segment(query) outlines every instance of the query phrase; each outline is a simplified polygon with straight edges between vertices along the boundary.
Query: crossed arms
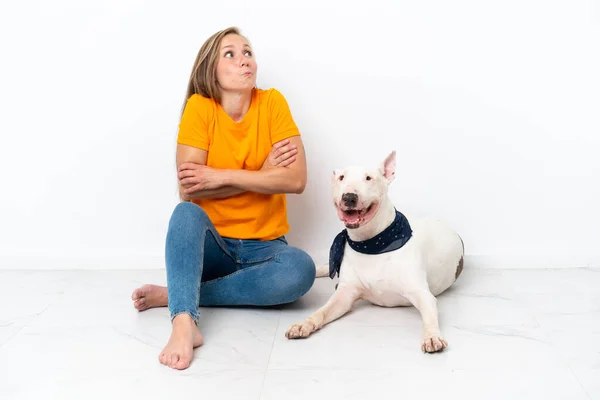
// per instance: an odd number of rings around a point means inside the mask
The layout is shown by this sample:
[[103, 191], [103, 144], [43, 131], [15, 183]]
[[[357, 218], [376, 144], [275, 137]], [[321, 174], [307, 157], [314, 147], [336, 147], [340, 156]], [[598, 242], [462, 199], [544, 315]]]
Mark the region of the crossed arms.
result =
[[307, 181], [306, 159], [302, 141], [300, 136], [295, 136], [275, 144], [267, 159], [261, 169], [257, 171], [225, 169], [217, 169], [206, 166], [208, 151], [185, 145], [177, 144], [176, 160], [178, 169], [179, 191], [181, 199], [187, 201], [199, 198], [224, 198], [236, 195], [246, 191], [250, 191], [267, 194], [284, 193], [294, 193], [299, 194], [303, 192]]

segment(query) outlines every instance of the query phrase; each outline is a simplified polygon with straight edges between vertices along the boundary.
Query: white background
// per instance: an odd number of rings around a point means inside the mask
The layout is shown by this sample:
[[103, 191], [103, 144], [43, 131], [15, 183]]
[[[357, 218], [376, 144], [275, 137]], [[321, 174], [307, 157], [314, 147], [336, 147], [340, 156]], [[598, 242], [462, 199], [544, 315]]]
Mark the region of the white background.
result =
[[462, 234], [472, 267], [600, 266], [599, 234], [600, 214], [600, 12], [599, 1], [568, 0], [560, 1], [305, 1], [190, 1], [76, 0], [3, 2], [0, 8], [1, 71], [0, 76], [0, 185], [0, 268], [163, 268], [164, 241], [168, 220], [177, 200], [174, 157], [178, 120], [191, 67], [203, 41], [218, 30], [235, 24], [251, 40], [259, 66], [258, 86], [278, 88], [287, 99], [303, 135], [308, 156], [309, 180], [305, 194], [289, 196], [290, 242], [308, 251], [319, 262], [325, 262], [333, 236], [343, 228], [330, 202], [329, 180], [332, 169], [349, 164], [378, 165], [393, 148], [398, 152], [397, 178], [389, 192], [399, 210], [416, 215], [433, 214], [447, 221]]

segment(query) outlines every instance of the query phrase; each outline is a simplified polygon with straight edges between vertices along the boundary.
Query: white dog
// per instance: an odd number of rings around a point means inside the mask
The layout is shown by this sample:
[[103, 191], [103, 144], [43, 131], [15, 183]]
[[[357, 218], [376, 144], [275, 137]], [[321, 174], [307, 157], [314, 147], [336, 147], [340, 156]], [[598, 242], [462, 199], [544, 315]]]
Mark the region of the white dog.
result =
[[[409, 220], [395, 208], [388, 196], [388, 187], [395, 175], [395, 151], [393, 151], [377, 169], [354, 167], [334, 171], [332, 178], [333, 202], [339, 217], [346, 227], [335, 239], [330, 251], [329, 276], [339, 275], [339, 282], [335, 292], [327, 303], [302, 322], [292, 325], [286, 332], [286, 338], [304, 338], [350, 311], [357, 300], [363, 299], [379, 306], [392, 307], [414, 305], [421, 314], [424, 333], [421, 349], [426, 352], [437, 352], [447, 347], [447, 343], [442, 337], [438, 323], [437, 296], [451, 286], [461, 273], [463, 266], [464, 245], [460, 236], [443, 223], [432, 219]], [[326, 275], [321, 267], [318, 275]]]

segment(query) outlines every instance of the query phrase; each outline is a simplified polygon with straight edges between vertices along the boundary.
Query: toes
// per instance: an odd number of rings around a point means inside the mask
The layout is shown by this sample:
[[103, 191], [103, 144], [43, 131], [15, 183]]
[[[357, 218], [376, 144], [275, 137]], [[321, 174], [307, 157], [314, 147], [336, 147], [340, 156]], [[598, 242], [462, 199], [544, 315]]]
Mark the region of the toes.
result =
[[147, 296], [151, 291], [151, 286], [146, 284], [134, 290], [132, 294], [132, 300], [134, 300], [134, 301]]
[[146, 299], [144, 298], [142, 298], [134, 302], [134, 306], [137, 310], [142, 311], [146, 309], [147, 308]]
[[291, 329], [290, 327], [289, 336], [287, 337], [292, 338], [300, 338], [302, 335], [301, 329], [301, 325], [294, 325]]
[[443, 339], [439, 338], [435, 338], [435, 339], [433, 342], [435, 351], [441, 351], [447, 347], [447, 342]]
[[296, 324], [291, 326], [286, 333], [286, 337], [290, 339], [299, 338], [306, 338], [315, 330], [313, 324], [304, 323], [302, 324]]
[[436, 337], [433, 337], [425, 339], [421, 346], [422, 351], [425, 352], [429, 353], [438, 352], [444, 350], [448, 345], [447, 341], [443, 339]]
[[307, 337], [315, 330], [313, 325], [311, 324], [304, 324], [301, 328], [301, 334], [303, 337]]
[[296, 338], [297, 337], [296, 328], [295, 326], [291, 326], [287, 331], [285, 335], [288, 339]]
[[300, 325], [296, 325], [298, 324], [291, 326], [286, 333], [286, 337], [290, 339], [292, 339], [300, 337]]
[[131, 297], [134, 302], [134, 306], [137, 310], [142, 311], [146, 306], [146, 300], [140, 287], [133, 292]]
[[186, 359], [188, 358], [183, 357], [176, 353], [172, 353], [168, 358], [168, 366], [174, 369], [181, 370], [188, 368], [190, 364], [190, 360]]
[[175, 364], [179, 362], [180, 358], [178, 354], [171, 354], [169, 358], [169, 366], [173, 368]]
[[188, 368], [190, 364], [189, 360], [179, 357], [177, 362], [175, 362], [172, 366], [172, 368], [176, 369], [181, 370]]
[[440, 349], [438, 350], [442, 350], [446, 348], [447, 348], [448, 344], [445, 340], [440, 338], [439, 341], [440, 339]]
[[177, 353], [172, 353], [168, 354], [164, 352], [161, 352], [159, 356], [159, 361], [163, 364], [174, 369], [176, 365], [181, 365], [181, 359]]
[[428, 353], [433, 351], [433, 347], [432, 340], [430, 339], [426, 339], [423, 344], [422, 347], [423, 351]]
[[134, 290], [131, 297], [133, 301], [140, 299], [142, 296], [143, 298], [143, 292], [141, 287]]

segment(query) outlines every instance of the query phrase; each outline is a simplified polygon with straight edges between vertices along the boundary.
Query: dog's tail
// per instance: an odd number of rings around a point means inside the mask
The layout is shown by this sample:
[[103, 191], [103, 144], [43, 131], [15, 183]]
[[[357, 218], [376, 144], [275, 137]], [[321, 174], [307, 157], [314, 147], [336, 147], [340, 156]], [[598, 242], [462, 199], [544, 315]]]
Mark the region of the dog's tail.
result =
[[463, 270], [464, 260], [464, 253], [465, 249], [464, 242], [460, 235], [457, 234], [461, 242], [462, 248], [462, 254], [459, 261], [455, 274], [455, 282], [461, 274]]

